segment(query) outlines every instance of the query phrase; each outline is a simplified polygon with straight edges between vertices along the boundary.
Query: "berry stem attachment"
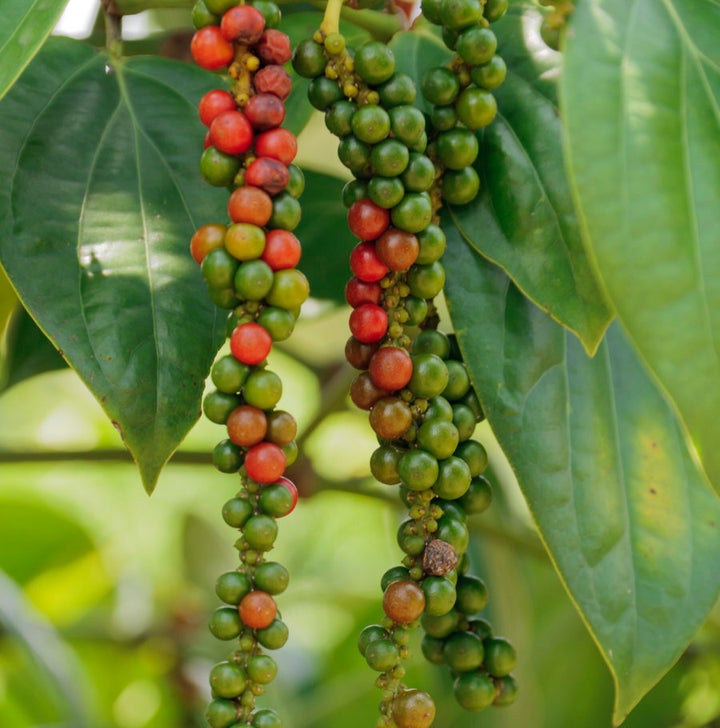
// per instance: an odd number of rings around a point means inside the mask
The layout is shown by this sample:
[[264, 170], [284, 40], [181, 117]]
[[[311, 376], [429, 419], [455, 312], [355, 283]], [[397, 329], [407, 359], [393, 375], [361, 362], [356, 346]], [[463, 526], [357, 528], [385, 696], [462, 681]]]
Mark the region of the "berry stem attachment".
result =
[[111, 9], [106, 9], [104, 13], [104, 19], [106, 42], [106, 47], [112, 59], [119, 59], [122, 55], [122, 16], [111, 11]]
[[322, 22], [321, 21], [320, 30], [324, 35], [326, 37], [332, 34], [339, 33], [339, 24], [340, 16], [344, 0], [328, 0]]

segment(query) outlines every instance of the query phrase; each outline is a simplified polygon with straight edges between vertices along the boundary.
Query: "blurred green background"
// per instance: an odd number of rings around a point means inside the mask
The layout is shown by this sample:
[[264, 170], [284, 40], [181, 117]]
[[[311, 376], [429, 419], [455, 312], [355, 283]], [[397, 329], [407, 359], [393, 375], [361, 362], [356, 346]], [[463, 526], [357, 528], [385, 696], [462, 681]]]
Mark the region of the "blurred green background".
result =
[[[18, 332], [16, 315], [13, 351], [0, 350], [0, 505], [0, 728], [191, 728], [203, 726], [210, 666], [226, 657], [230, 645], [214, 640], [207, 630], [208, 615], [219, 604], [214, 594], [215, 577], [236, 565], [235, 534], [221, 519], [222, 504], [236, 492], [236, 480], [213, 469], [208, 454], [223, 435], [219, 426], [200, 421], [165, 470], [152, 497], [146, 495], [116, 431], [74, 373], [64, 368], [30, 377], [47, 366], [49, 353], [27, 328]], [[287, 565], [291, 573], [290, 587], [277, 601], [292, 634], [287, 645], [275, 654], [281, 672], [260, 704], [277, 707], [287, 728], [367, 728], [374, 725], [380, 693], [355, 644], [361, 628], [382, 618], [380, 576], [402, 558], [394, 534], [403, 516], [396, 489], [373, 482], [367, 465], [375, 443], [365, 414], [350, 406], [346, 393], [354, 372], [341, 359], [347, 332], [347, 310], [311, 300], [292, 339], [273, 352], [271, 366], [284, 380], [282, 407], [294, 413], [300, 425], [302, 456], [290, 472], [304, 496], [293, 514], [280, 522], [280, 533], [272, 558]], [[472, 570], [487, 581], [491, 598], [485, 617], [518, 648], [520, 695], [514, 706], [470, 715], [457, 707], [445, 672], [423, 661], [416, 636], [407, 684], [431, 691], [438, 707], [436, 728], [608, 728], [614, 691], [609, 673], [546, 556], [509, 467], [485, 425], [476, 434], [489, 450], [496, 502], [487, 513], [472, 518]], [[720, 611], [718, 607], [680, 661], [624, 723], [630, 728], [720, 728]], [[313, 160], [315, 170], [336, 172], [320, 122], [303, 132], [301, 165]], [[162, 33], [187, 23], [187, 10], [149, 15], [145, 28]], [[0, 280], [0, 300], [9, 288]], [[0, 333], [9, 326], [0, 316]]]

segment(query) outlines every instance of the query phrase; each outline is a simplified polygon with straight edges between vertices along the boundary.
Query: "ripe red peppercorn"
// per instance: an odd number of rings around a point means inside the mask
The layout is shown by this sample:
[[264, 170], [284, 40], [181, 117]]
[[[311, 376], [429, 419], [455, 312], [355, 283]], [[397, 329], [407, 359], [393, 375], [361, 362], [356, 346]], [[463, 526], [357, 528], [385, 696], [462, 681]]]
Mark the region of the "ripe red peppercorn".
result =
[[377, 205], [368, 198], [364, 198], [353, 203], [348, 212], [348, 224], [353, 234], [364, 241], [374, 240], [380, 236], [388, 227], [390, 222], [390, 215], [389, 211], [382, 208]]
[[280, 446], [270, 442], [261, 442], [249, 448], [245, 457], [244, 466], [248, 476], [259, 483], [271, 483], [276, 481], [284, 472], [286, 465], [286, 457]]
[[254, 134], [251, 124], [243, 113], [236, 110], [222, 112], [212, 121], [209, 131], [211, 143], [219, 150], [228, 154], [242, 154], [251, 148]]
[[286, 166], [277, 160], [265, 157], [259, 157], [253, 161], [246, 171], [245, 176], [245, 183], [251, 185], [261, 188], [271, 195], [275, 195], [282, 191], [287, 185], [289, 181], [289, 172]]
[[261, 259], [267, 263], [272, 270], [278, 270], [294, 268], [300, 260], [301, 254], [301, 246], [299, 240], [292, 232], [282, 229], [267, 230], [265, 246]]
[[223, 14], [220, 25], [220, 29], [225, 39], [248, 45], [256, 43], [261, 37], [265, 28], [265, 18], [257, 9], [250, 5], [240, 5], [230, 8]]
[[419, 242], [414, 234], [390, 226], [376, 241], [376, 251], [379, 258], [387, 265], [390, 270], [399, 271], [406, 271], [414, 264], [417, 259], [419, 251]]
[[263, 629], [269, 626], [273, 621], [277, 613], [277, 606], [272, 596], [264, 591], [254, 590], [245, 595], [240, 602], [238, 609], [239, 615], [243, 623], [248, 627], [252, 629]]
[[218, 70], [227, 66], [231, 63], [234, 57], [234, 46], [224, 38], [219, 27], [215, 25], [209, 25], [200, 29], [193, 35], [190, 48], [194, 60], [201, 67], [207, 70]]
[[231, 219], [236, 223], [248, 223], [262, 227], [266, 225], [272, 214], [272, 201], [268, 193], [258, 187], [245, 185], [234, 190], [230, 196], [228, 203], [228, 212]]
[[387, 390], [396, 391], [405, 387], [411, 379], [413, 371], [412, 359], [406, 350], [399, 347], [390, 346], [380, 348], [373, 356], [369, 365], [369, 373], [374, 385]]
[[255, 365], [263, 361], [269, 355], [272, 345], [272, 338], [266, 329], [259, 324], [252, 322], [242, 324], [235, 328], [230, 338], [230, 349], [234, 357], [244, 364]]
[[375, 249], [374, 243], [369, 241], [365, 241], [357, 244], [350, 254], [350, 267], [352, 272], [356, 278], [367, 283], [372, 283], [381, 280], [388, 272], [388, 268], [379, 258]]
[[363, 281], [356, 277], [352, 277], [347, 283], [345, 287], [345, 300], [351, 307], [355, 308], [364, 303], [370, 303], [379, 304], [382, 296], [382, 289], [379, 283]]
[[209, 127], [216, 116], [225, 111], [236, 110], [236, 104], [234, 99], [231, 94], [224, 90], [219, 89], [215, 89], [206, 93], [201, 99], [198, 106], [198, 112], [200, 120], [204, 125]]
[[351, 312], [349, 320], [349, 324], [351, 332], [355, 338], [364, 343], [372, 343], [381, 340], [387, 332], [388, 324], [387, 314], [383, 308], [377, 305], [368, 303], [369, 304], [362, 304]]
[[286, 128], [276, 128], [262, 133], [255, 138], [255, 153], [260, 157], [269, 157], [277, 160], [286, 165], [291, 164], [297, 153], [298, 146], [296, 136]]
[[292, 52], [289, 37], [284, 33], [275, 29], [268, 29], [262, 35], [256, 46], [255, 50], [261, 59], [267, 64], [274, 64], [281, 65], [288, 62], [291, 58]]
[[262, 131], [278, 127], [282, 124], [285, 118], [285, 108], [281, 100], [273, 94], [265, 93], [260, 93], [251, 97], [244, 108], [244, 112], [254, 129]]
[[290, 95], [292, 81], [290, 76], [286, 70], [280, 65], [273, 65], [262, 67], [254, 76], [253, 82], [256, 92], [261, 93], [270, 93], [276, 95], [283, 101]]

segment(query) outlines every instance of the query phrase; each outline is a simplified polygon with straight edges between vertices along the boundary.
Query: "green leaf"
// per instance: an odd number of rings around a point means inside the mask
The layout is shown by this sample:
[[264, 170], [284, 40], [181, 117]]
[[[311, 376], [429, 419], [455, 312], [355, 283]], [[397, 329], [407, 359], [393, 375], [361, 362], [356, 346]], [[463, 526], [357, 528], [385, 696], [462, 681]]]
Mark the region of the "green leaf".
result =
[[0, 382], [0, 392], [1, 392], [22, 381], [38, 374], [63, 368], [67, 366], [61, 355], [35, 323], [22, 306], [18, 305], [9, 321], [6, 333], [4, 357]]
[[567, 40], [561, 99], [567, 135], [566, 148], [576, 201], [582, 215], [586, 239], [611, 301], [632, 342], [681, 415], [707, 473], [715, 488], [720, 492], [720, 419], [720, 318], [720, 217], [717, 213], [720, 185], [720, 7], [714, 0], [589, 0], [578, 4]]
[[[356, 242], [347, 225], [347, 211], [341, 200], [344, 181], [333, 176], [307, 170], [305, 174], [306, 186], [302, 199], [302, 221], [295, 232], [300, 239], [303, 249], [302, 259], [299, 266], [310, 280], [312, 297], [330, 299], [339, 303], [344, 303], [344, 287], [349, 274], [349, 255]], [[331, 138], [328, 143], [334, 144], [335, 140]]]
[[450, 230], [448, 254], [443, 258], [448, 272], [446, 292], [455, 330], [489, 422], [514, 469], [544, 541], [560, 575], [612, 671], [616, 685], [615, 722], [619, 722], [675, 662], [717, 599], [720, 583], [716, 557], [720, 550], [720, 505], [690, 456], [674, 415], [616, 325], [591, 360], [575, 339], [524, 297], [502, 271], [483, 259]]
[[213, 76], [186, 64], [155, 58], [135, 58], [106, 67], [107, 58], [78, 42], [52, 38], [0, 106], [0, 169], [6, 183], [0, 191], [0, 258], [17, 292], [35, 320], [93, 392], [116, 425], [139, 466], [146, 489], [150, 492], [164, 463], [197, 418], [204, 380], [222, 338], [223, 316], [211, 305], [199, 272], [187, 249], [195, 227], [226, 218], [226, 193], [202, 183], [197, 169], [203, 131], [194, 106], [203, 93], [218, 83]]
[[5, 95], [41, 47], [59, 18], [68, 0], [6, 0], [2, 0], [2, 22], [0, 26], [0, 99]]
[[509, 68], [507, 79], [495, 92], [499, 109], [498, 117], [484, 132], [477, 166], [481, 179], [481, 193], [472, 203], [455, 209], [457, 223], [466, 238], [478, 251], [502, 267], [523, 292], [557, 321], [576, 333], [590, 354], [595, 351], [612, 317], [604, 301], [584, 249], [564, 167], [556, 93], [559, 55], [548, 50], [539, 37], [540, 13], [520, 3], [493, 28], [498, 36], [499, 51]]

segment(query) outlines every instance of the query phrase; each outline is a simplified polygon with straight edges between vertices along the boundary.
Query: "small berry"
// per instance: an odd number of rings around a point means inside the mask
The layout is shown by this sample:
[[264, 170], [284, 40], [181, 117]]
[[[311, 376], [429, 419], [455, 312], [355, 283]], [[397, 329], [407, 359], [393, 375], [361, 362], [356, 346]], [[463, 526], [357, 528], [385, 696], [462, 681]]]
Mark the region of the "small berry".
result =
[[226, 40], [248, 45], [252, 45], [259, 41], [265, 28], [265, 20], [262, 14], [255, 8], [250, 5], [238, 5], [227, 10], [222, 17], [220, 27], [223, 36]]
[[272, 345], [272, 340], [269, 333], [258, 323], [249, 322], [236, 327], [230, 338], [230, 346], [231, 352], [236, 359], [245, 364], [256, 365], [263, 361], [270, 352]]
[[254, 590], [249, 593], [242, 599], [238, 608], [241, 621], [248, 627], [252, 629], [263, 629], [269, 626], [273, 621], [277, 613], [277, 606], [271, 595], [259, 590]]
[[234, 46], [225, 39], [219, 27], [215, 25], [209, 25], [200, 29], [193, 35], [190, 48], [194, 60], [201, 67], [207, 70], [218, 70], [228, 66], [234, 58]]

